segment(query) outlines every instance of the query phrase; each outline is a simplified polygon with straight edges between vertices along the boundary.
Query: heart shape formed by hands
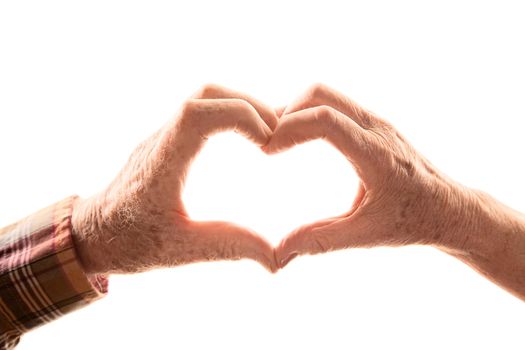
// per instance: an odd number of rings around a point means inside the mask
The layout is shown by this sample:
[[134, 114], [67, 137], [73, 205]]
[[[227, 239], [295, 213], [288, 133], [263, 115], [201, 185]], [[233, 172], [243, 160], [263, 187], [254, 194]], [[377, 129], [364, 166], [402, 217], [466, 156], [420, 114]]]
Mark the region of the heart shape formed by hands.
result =
[[352, 167], [340, 153], [327, 143], [317, 140], [292, 148], [284, 152], [269, 156], [243, 137], [232, 133], [222, 133], [212, 137], [192, 164], [184, 189], [183, 200], [189, 216], [195, 221], [226, 220], [251, 229], [265, 238], [271, 245], [276, 246], [285, 235], [306, 223], [313, 222], [346, 212], [356, 193], [359, 181]]
[[[279, 112], [246, 95], [213, 84], [205, 87], [184, 104], [177, 116], [137, 148], [120, 174], [106, 190], [76, 207], [73, 217], [75, 230], [83, 234], [78, 239], [79, 254], [88, 272], [98, 273], [142, 271], [157, 266], [170, 266], [199, 261], [250, 258], [259, 262], [273, 272], [282, 267], [295, 256], [351, 247], [439, 242], [446, 239], [448, 228], [444, 223], [432, 228], [435, 212], [448, 213], [449, 217], [457, 217], [459, 210], [447, 202], [453, 185], [411, 147], [391, 125], [337, 92], [322, 85], [315, 85], [297, 100]], [[281, 241], [275, 248], [254, 231], [230, 222], [218, 221], [195, 221], [190, 218], [182, 199], [182, 193], [191, 164], [211, 135], [228, 130], [239, 132], [268, 154], [275, 154], [311, 140], [324, 139], [334, 146], [354, 168], [360, 180], [355, 200], [348, 199], [348, 209], [343, 214], [299, 227]], [[424, 234], [433, 231], [433, 237]]]
[[[314, 222], [295, 229], [277, 245], [274, 251], [277, 267], [283, 267], [294, 257], [300, 254], [312, 254], [350, 247], [384, 245], [395, 245], [417, 243], [426, 243], [426, 238], [417, 235], [417, 226], [411, 220], [424, 222], [425, 218], [414, 216], [409, 219], [407, 213], [413, 211], [421, 203], [417, 200], [427, 199], [430, 203], [433, 198], [423, 198], [428, 192], [413, 180], [417, 167], [421, 166], [432, 175], [437, 174], [425, 159], [419, 156], [395, 129], [388, 123], [362, 108], [350, 99], [323, 85], [315, 85], [296, 101], [277, 113], [279, 120], [267, 144], [261, 148], [268, 154], [279, 153], [311, 140], [323, 139], [335, 146], [346, 159], [352, 164], [360, 179], [357, 194], [352, 204], [351, 196], [346, 197], [348, 204], [344, 214]], [[268, 110], [256, 100], [246, 97], [246, 101], [250, 102], [265, 121], [272, 119], [267, 116]], [[403, 193], [405, 199], [399, 209], [399, 193]], [[250, 138], [250, 133], [244, 130], [244, 135]]]

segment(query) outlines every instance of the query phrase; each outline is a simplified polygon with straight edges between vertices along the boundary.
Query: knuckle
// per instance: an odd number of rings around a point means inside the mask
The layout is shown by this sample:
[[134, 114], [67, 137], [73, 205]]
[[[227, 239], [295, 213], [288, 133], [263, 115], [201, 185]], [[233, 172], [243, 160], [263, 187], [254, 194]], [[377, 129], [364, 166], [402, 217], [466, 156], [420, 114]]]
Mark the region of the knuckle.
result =
[[316, 118], [319, 123], [325, 126], [331, 126], [335, 124], [335, 116], [334, 109], [328, 106], [324, 105], [317, 107], [316, 114]]
[[195, 100], [191, 99], [190, 99], [188, 100], [187, 100], [182, 104], [180, 109], [180, 113], [179, 113], [181, 118], [185, 118], [193, 114], [195, 110], [196, 103]]
[[228, 106], [228, 108], [232, 113], [227, 113], [229, 121], [229, 123], [233, 123], [237, 126], [249, 123], [254, 119], [254, 115], [256, 117], [260, 116], [254, 106], [247, 101], [242, 99], [232, 99]]
[[389, 132], [393, 132], [396, 130], [395, 129], [392, 124], [383, 119], [382, 119], [370, 112], [368, 112], [369, 117], [375, 119], [376, 123], [376, 125], [382, 129], [384, 131]]
[[389, 122], [385, 120], [378, 117], [374, 117], [378, 120], [378, 123], [384, 132], [388, 133], [397, 137], [401, 140], [404, 140], [403, 136], [399, 133], [395, 127]]
[[332, 248], [328, 239], [327, 236], [319, 232], [313, 231], [311, 234], [312, 250], [315, 251], [325, 252], [330, 250]]
[[314, 83], [308, 90], [307, 95], [309, 99], [314, 100], [319, 100], [326, 96], [328, 90], [327, 86], [321, 83]]
[[201, 111], [200, 105], [198, 100], [192, 99], [185, 101], [181, 107], [177, 124], [181, 130], [190, 130], [195, 128], [199, 125], [200, 121]]
[[239, 110], [246, 111], [252, 113], [256, 113], [256, 109], [247, 101], [243, 99], [232, 99], [232, 107], [237, 109]]
[[215, 96], [223, 89], [220, 85], [212, 83], [208, 83], [204, 85], [193, 95], [197, 98], [205, 98]]
[[239, 243], [237, 240], [233, 239], [232, 240], [228, 240], [224, 242], [220, 250], [220, 255], [225, 259], [232, 260], [239, 259], [240, 257], [240, 252]]

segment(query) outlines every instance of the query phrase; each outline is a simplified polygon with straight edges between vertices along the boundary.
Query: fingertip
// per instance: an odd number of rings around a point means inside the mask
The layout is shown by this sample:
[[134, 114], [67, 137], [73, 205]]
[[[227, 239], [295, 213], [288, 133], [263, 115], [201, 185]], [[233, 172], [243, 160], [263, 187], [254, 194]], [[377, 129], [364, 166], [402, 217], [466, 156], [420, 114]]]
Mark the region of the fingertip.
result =
[[[277, 265], [270, 260], [265, 258], [255, 258], [256, 262], [260, 265], [267, 271], [273, 274], [274, 273], [278, 270]], [[249, 258], [252, 259], [253, 261], [253, 258]]]
[[273, 254], [274, 270], [272, 271], [271, 272], [275, 274], [280, 268], [280, 264], [278, 263], [277, 256], [277, 252], [275, 248], [272, 248]]
[[276, 142], [275, 134], [271, 136], [268, 141], [265, 145], [261, 146], [261, 150], [265, 153], [269, 155], [275, 154], [280, 152], [280, 148], [278, 146]]
[[277, 264], [280, 269], [284, 268], [290, 261], [298, 255], [298, 251], [291, 246], [289, 241], [290, 237], [289, 235], [281, 240], [277, 247], [274, 248], [275, 253], [275, 260]]
[[275, 108], [275, 113], [278, 119], [279, 119], [284, 115], [287, 108], [287, 106], [281, 106], [277, 108]]
[[271, 143], [266, 143], [266, 144], [260, 147], [263, 152], [269, 155], [273, 154], [274, 152], [270, 144]]
[[256, 144], [257, 146], [262, 147], [268, 144], [273, 134], [273, 132], [269, 126], [262, 120], [250, 119], [249, 122], [251, 125], [244, 127], [243, 130], [234, 130], [242, 134]]
[[252, 233], [252, 239], [256, 241], [255, 249], [250, 252], [246, 256], [256, 261], [264, 267], [268, 271], [273, 273], [275, 271], [276, 267], [275, 259], [274, 255], [273, 248], [265, 239], [254, 233]]
[[287, 265], [294, 259], [299, 255], [298, 252], [293, 252], [287, 256], [283, 259], [279, 261], [279, 265], [281, 269], [285, 267]]
[[287, 127], [283, 127], [282, 121], [281, 123], [273, 133], [270, 138], [267, 144], [262, 148], [265, 153], [269, 154], [274, 154], [282, 152], [291, 147], [289, 135], [287, 135]]
[[265, 144], [269, 142], [273, 134], [274, 129], [273, 129], [269, 126], [268, 125], [264, 125], [263, 128], [265, 135], [266, 139], [266, 143]]
[[277, 263], [276, 262], [268, 265], [264, 265], [264, 266], [268, 272], [272, 273], [270, 274], [275, 274], [279, 271], [279, 267]]
[[275, 250], [272, 246], [267, 240], [253, 232], [249, 234], [252, 235], [252, 239], [255, 239], [258, 243], [259, 248], [257, 250], [260, 252], [251, 257], [251, 258], [255, 260], [261, 264], [265, 269], [271, 273], [277, 272], [279, 268], [276, 259], [275, 254]]
[[269, 130], [273, 132], [278, 124], [279, 118], [275, 110], [256, 100], [252, 99], [245, 100], [251, 105], [262, 120]]
[[270, 131], [274, 131], [276, 128], [278, 124], [279, 116], [274, 110], [266, 119], [266, 123], [270, 130]]
[[[253, 130], [252, 133], [255, 132], [255, 136], [257, 137], [257, 144], [260, 146], [267, 144], [273, 134], [273, 130], [277, 123], [276, 116], [268, 112], [260, 111], [255, 107], [246, 101], [242, 100], [245, 105], [243, 106], [250, 111], [247, 120], [251, 125], [247, 128]], [[250, 130], [245, 131], [249, 134]]]

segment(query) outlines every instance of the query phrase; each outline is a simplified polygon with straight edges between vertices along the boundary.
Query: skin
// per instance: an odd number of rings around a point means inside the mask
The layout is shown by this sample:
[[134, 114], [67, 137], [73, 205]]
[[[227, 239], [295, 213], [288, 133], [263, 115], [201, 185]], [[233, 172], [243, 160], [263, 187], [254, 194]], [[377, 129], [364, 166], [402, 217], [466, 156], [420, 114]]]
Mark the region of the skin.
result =
[[349, 200], [349, 211], [342, 215], [306, 225], [295, 230], [276, 247], [276, 258], [281, 268], [298, 255], [323, 253], [329, 251], [357, 247], [400, 246], [412, 244], [429, 245], [448, 253], [466, 263], [483, 275], [525, 301], [525, 216], [505, 206], [483, 192], [468, 188], [447, 177], [416, 151], [392, 125], [366, 110], [344, 95], [323, 85], [315, 85], [283, 111], [278, 125], [269, 143], [262, 148], [269, 154], [284, 151], [298, 144], [320, 138], [329, 142], [345, 155], [361, 179], [358, 194], [353, 203]]
[[267, 143], [278, 120], [274, 110], [246, 95], [214, 85], [207, 85], [185, 102], [175, 118], [137, 147], [116, 179], [102, 192], [92, 197], [81, 200], [76, 204], [72, 217], [73, 235], [81, 263], [89, 274], [134, 273], [160, 267], [166, 267], [202, 261], [252, 259], [258, 262], [272, 272], [276, 270], [273, 248], [262, 238], [250, 230], [228, 222], [193, 222], [188, 216], [181, 198], [186, 175], [193, 160], [208, 138], [215, 133], [228, 130], [236, 131], [260, 146]]
[[[90, 198], [78, 201], [73, 214], [73, 235], [80, 259], [88, 273], [130, 273], [200, 261], [254, 259], [273, 272], [283, 267], [298, 255], [324, 253], [329, 251], [356, 247], [399, 246], [414, 244], [430, 245], [459, 259], [516, 296], [525, 301], [525, 216], [502, 204], [483, 192], [465, 187], [444, 175], [413, 148], [394, 127], [342, 94], [323, 85], [315, 85], [292, 104], [275, 111], [249, 96], [214, 85], [207, 85], [184, 104], [176, 117], [137, 148], [122, 171], [106, 190]], [[209, 136], [223, 130], [235, 130], [260, 146], [268, 155], [284, 151], [298, 144], [321, 138], [335, 146], [352, 164], [361, 180], [357, 198], [349, 200], [349, 209], [347, 213], [303, 226], [290, 233], [275, 249], [251, 230], [226, 222], [195, 222], [188, 217], [181, 199], [181, 192], [189, 166]]]

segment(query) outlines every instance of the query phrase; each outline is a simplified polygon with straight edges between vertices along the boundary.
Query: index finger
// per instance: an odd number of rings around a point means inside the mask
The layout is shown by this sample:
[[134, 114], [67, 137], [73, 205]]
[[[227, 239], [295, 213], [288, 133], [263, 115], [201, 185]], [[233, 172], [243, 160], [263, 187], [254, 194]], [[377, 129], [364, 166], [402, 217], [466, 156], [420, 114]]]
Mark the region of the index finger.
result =
[[283, 114], [289, 114], [300, 110], [323, 105], [328, 106], [336, 110], [350, 118], [364, 129], [368, 129], [372, 127], [385, 124], [386, 122], [362, 107], [350, 98], [335, 90], [323, 84], [316, 84], [311, 87], [301, 96], [286, 108]]
[[278, 122], [278, 117], [275, 110], [273, 108], [266, 105], [260, 101], [246, 94], [215, 84], [206, 84], [197, 92], [191, 97], [195, 99], [241, 99], [246, 101], [254, 107], [257, 112], [271, 130], [274, 130]]
[[171, 183], [175, 190], [181, 192], [189, 168], [193, 160], [200, 151], [209, 137], [217, 133], [225, 131], [235, 131], [259, 146], [266, 145], [272, 133], [269, 127], [260, 117], [254, 107], [245, 100], [237, 99], [191, 99], [186, 102], [181, 109], [177, 118], [173, 119], [162, 131], [157, 147], [160, 162], [165, 168], [170, 170], [170, 175], [173, 179]]
[[364, 172], [369, 172], [373, 177], [372, 165], [373, 167], [373, 149], [374, 141], [367, 132], [351, 119], [331, 107], [323, 106], [319, 106], [302, 110], [286, 115], [282, 117], [278, 126], [267, 144], [263, 146], [263, 150], [268, 153], [274, 153], [281, 152], [294, 146], [303, 143], [316, 139], [324, 139], [337, 148], [354, 166], [359, 175], [362, 179], [370, 177], [364, 177]]

